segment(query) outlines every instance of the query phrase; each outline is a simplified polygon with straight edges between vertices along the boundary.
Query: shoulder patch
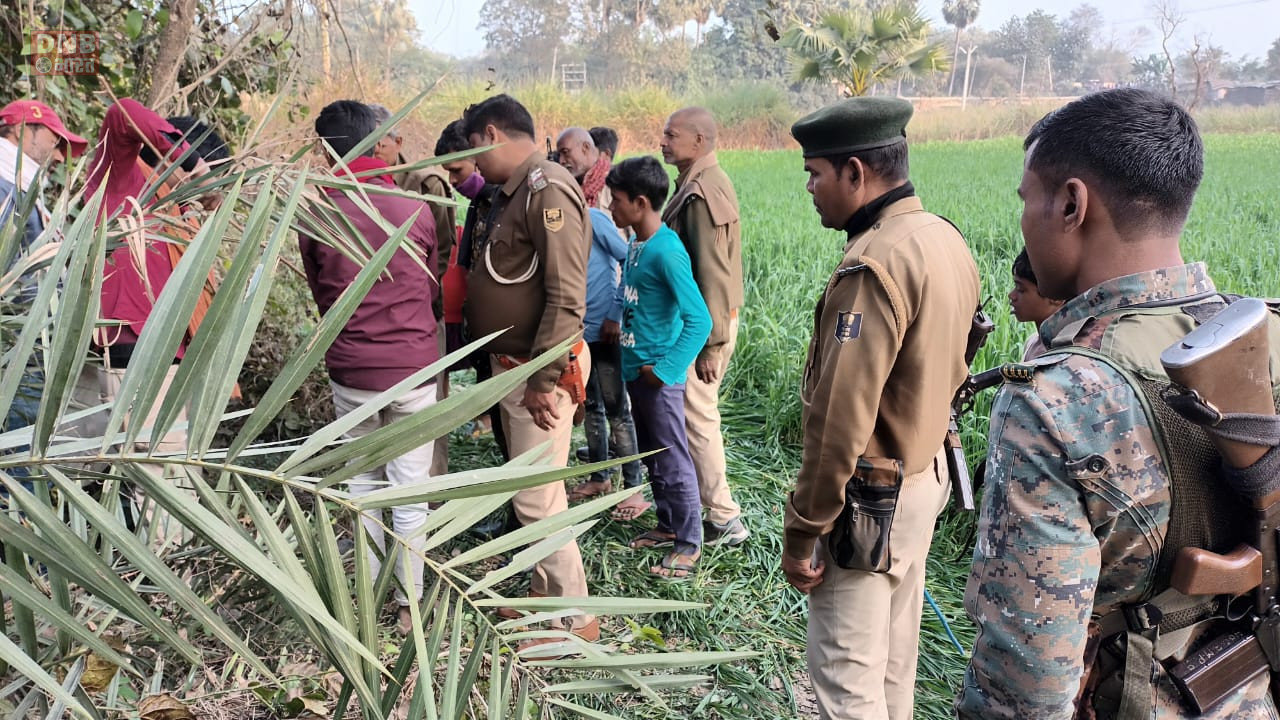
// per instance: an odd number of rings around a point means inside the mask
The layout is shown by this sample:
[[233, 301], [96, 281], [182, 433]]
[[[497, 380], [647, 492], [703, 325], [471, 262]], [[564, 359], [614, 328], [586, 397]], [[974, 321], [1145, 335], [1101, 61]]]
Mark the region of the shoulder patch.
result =
[[528, 175], [528, 181], [531, 192], [537, 192], [546, 188], [548, 184], [544, 171], [539, 167], [535, 166], [530, 171]]
[[563, 209], [558, 208], [548, 208], [543, 210], [543, 219], [544, 225], [549, 232], [558, 232], [564, 226], [564, 218]]
[[840, 311], [838, 317], [834, 332], [835, 339], [842, 344], [847, 341], [857, 339], [860, 335], [862, 316], [862, 312], [846, 311]]

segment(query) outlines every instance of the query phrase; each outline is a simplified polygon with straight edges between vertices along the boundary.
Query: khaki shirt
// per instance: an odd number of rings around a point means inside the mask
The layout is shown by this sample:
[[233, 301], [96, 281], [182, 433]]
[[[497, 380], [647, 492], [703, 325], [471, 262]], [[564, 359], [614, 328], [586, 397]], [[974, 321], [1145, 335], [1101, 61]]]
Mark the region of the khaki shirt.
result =
[[665, 206], [662, 220], [680, 236], [690, 255], [694, 275], [712, 318], [713, 329], [699, 357], [708, 358], [717, 357], [720, 350], [730, 341], [730, 321], [743, 303], [743, 277], [739, 204], [731, 181], [718, 164], [715, 154], [711, 153], [698, 160], [677, 178], [677, 190]]
[[[447, 270], [456, 236], [456, 206], [428, 200], [428, 204], [435, 222], [437, 249], [437, 268], [433, 270], [438, 281]], [[395, 178], [398, 188], [427, 196], [440, 197], [452, 199], [454, 194], [446, 173], [437, 165], [409, 172], [396, 174]], [[399, 164], [409, 164], [402, 155], [399, 160]]]
[[[844, 257], [815, 309], [815, 332], [810, 344], [803, 382], [803, 456], [795, 491], [790, 495], [785, 512], [785, 553], [799, 559], [810, 557], [817, 538], [830, 532], [844, 505], [844, 490], [859, 457], [899, 459], [907, 476], [927, 469], [941, 448], [947, 430], [951, 400], [967, 375], [964, 353], [973, 312], [978, 305], [979, 281], [974, 260], [962, 236], [947, 221], [924, 211], [919, 198], [906, 197], [887, 206], [872, 229], [849, 239]], [[887, 282], [897, 287], [897, 294], [885, 289]]]
[[[486, 347], [489, 352], [523, 358], [535, 356], [582, 332], [586, 292], [586, 265], [592, 236], [583, 192], [568, 171], [536, 151], [520, 166], [494, 196], [494, 209], [486, 240], [475, 248], [468, 283], [466, 314], [472, 338], [511, 327]], [[530, 379], [529, 385], [539, 392], [551, 392], [568, 361], [568, 356], [556, 360]]]

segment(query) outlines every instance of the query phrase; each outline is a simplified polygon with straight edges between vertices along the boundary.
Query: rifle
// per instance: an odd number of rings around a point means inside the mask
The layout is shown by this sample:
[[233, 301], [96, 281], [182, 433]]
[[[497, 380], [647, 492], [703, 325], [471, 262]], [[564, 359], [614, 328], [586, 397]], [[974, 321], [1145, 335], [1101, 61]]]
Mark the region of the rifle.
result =
[[1280, 525], [1280, 475], [1264, 476], [1275, 463], [1258, 462], [1279, 444], [1269, 363], [1268, 325], [1270, 312], [1265, 303], [1252, 297], [1236, 301], [1161, 353], [1161, 362], [1176, 388], [1166, 398], [1170, 406], [1192, 422], [1203, 426], [1227, 467], [1221, 480], [1252, 506], [1254, 531], [1250, 542], [1224, 555], [1189, 546], [1178, 550], [1171, 578], [1171, 587], [1187, 595], [1218, 595], [1233, 599], [1252, 594], [1251, 607], [1239, 615], [1228, 606], [1228, 619], [1248, 619], [1249, 631], [1232, 631], [1208, 644], [1169, 671], [1185, 700], [1202, 713], [1263, 672], [1280, 669], [1280, 601], [1277, 597], [1278, 552], [1277, 529]]
[[[953, 399], [950, 414], [948, 430], [944, 440], [944, 448], [952, 489], [953, 501], [964, 511], [976, 510], [973, 485], [958, 428], [958, 417], [971, 409], [976, 394], [982, 390], [1000, 383], [1002, 379], [999, 367], [976, 375], [969, 374]], [[965, 362], [970, 366], [995, 326], [984, 311], [985, 299], [974, 312], [966, 343]]]
[[559, 162], [559, 154], [553, 146], [551, 136], [546, 136], [545, 140], [546, 154], [547, 160], [554, 162]]

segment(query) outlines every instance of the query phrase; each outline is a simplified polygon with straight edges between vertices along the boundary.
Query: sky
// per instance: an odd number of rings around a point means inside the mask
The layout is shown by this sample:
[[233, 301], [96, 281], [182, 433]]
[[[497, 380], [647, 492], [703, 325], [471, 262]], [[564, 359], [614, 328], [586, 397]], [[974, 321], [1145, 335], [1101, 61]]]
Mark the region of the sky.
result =
[[[1185, 47], [1197, 33], [1227, 50], [1235, 59], [1245, 55], [1265, 58], [1268, 49], [1280, 34], [1280, 0], [1176, 0], [1176, 5], [1187, 18], [1175, 39]], [[457, 57], [480, 55], [484, 48], [483, 37], [477, 29], [483, 0], [409, 0], [409, 6], [416, 16], [424, 44], [432, 50]], [[1159, 40], [1150, 1], [1142, 0], [1092, 0], [1092, 4], [1100, 9], [1109, 25], [1100, 36], [1105, 38], [1111, 32], [1123, 39], [1144, 26], [1150, 30], [1148, 41], [1134, 50], [1138, 55], [1158, 51]], [[1063, 17], [1082, 2], [1075, 0], [1037, 3], [1033, 0], [982, 0], [977, 25], [989, 30], [997, 28], [1012, 16], [1026, 14], [1037, 7]], [[941, 0], [922, 0], [920, 5], [925, 14], [937, 23], [942, 25]]]

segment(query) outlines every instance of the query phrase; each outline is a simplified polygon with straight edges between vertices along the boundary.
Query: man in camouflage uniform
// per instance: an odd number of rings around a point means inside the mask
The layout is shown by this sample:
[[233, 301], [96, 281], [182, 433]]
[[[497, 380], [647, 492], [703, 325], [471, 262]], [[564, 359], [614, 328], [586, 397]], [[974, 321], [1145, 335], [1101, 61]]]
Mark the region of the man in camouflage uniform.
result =
[[[1141, 90], [1125, 89], [1087, 95], [1042, 118], [1026, 137], [1024, 173], [1017, 193], [1023, 199], [1022, 233], [1042, 295], [1068, 301], [1039, 328], [1049, 353], [1027, 364], [1026, 381], [1006, 384], [992, 407], [985, 493], [965, 607], [980, 630], [955, 710], [960, 718], [1276, 718], [1264, 672], [1200, 716], [1184, 707], [1166, 669], [1214, 636], [1216, 619], [1207, 619], [1180, 637], [1123, 610], [1158, 601], [1168, 584], [1161, 561], [1170, 527], [1174, 480], [1142, 403], [1151, 397], [1125, 379], [1163, 377], [1157, 353], [1195, 326], [1193, 307], [1216, 292], [1203, 263], [1184, 264], [1178, 241], [1203, 172], [1203, 147], [1193, 119], [1174, 102]], [[1124, 672], [1131, 656], [1135, 673]]]

